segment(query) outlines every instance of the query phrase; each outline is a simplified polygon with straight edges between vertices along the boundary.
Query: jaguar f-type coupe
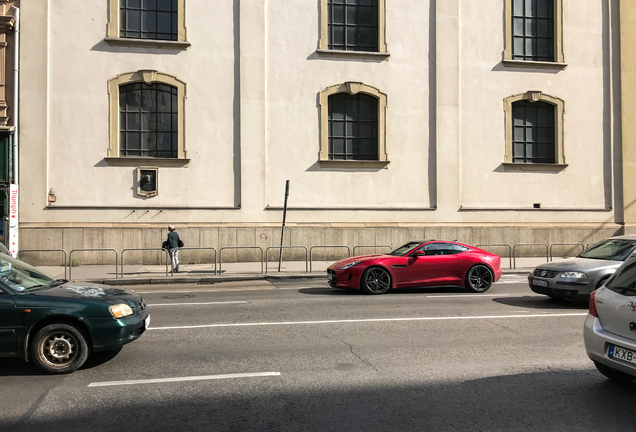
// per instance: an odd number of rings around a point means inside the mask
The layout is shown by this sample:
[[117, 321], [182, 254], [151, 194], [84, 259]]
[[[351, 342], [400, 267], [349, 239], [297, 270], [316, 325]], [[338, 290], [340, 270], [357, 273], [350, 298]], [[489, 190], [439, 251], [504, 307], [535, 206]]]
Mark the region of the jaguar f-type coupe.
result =
[[346, 258], [331, 265], [327, 270], [329, 283], [331, 287], [361, 289], [368, 294], [384, 294], [390, 289], [398, 288], [455, 285], [464, 286], [469, 292], [484, 293], [501, 277], [500, 257], [483, 250], [470, 246], [451, 241], [429, 241], [411, 241], [386, 254], [369, 255]]

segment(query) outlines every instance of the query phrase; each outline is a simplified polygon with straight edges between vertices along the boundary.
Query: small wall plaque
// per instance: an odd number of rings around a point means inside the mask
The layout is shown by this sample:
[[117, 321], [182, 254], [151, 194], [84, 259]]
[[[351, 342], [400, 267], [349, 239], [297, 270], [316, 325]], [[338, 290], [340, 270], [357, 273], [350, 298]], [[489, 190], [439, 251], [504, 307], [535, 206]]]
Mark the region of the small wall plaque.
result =
[[158, 195], [158, 167], [139, 167], [137, 170], [137, 194], [141, 196], [150, 197]]

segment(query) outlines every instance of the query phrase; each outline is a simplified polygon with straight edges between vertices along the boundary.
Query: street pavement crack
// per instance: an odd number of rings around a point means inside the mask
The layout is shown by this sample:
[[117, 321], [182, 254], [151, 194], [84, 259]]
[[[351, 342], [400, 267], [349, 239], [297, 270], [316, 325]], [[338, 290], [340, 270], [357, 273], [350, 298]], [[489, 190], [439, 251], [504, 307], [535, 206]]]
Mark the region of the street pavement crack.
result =
[[336, 339], [339, 341], [344, 344], [348, 346], [351, 354], [357, 358], [360, 361], [370, 367], [378, 373], [382, 373], [371, 363], [362, 358], [361, 356], [354, 351], [353, 345], [350, 344], [343, 340], [340, 339]]

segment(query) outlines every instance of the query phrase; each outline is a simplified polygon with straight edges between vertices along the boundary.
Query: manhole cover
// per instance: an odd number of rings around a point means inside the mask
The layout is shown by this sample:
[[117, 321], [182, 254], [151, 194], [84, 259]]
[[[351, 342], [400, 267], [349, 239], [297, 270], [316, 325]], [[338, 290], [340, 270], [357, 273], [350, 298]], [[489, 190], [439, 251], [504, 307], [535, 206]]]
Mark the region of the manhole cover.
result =
[[163, 296], [160, 298], [167, 299], [186, 299], [195, 297], [195, 295], [184, 294], [180, 294], [178, 295], [169, 295]]

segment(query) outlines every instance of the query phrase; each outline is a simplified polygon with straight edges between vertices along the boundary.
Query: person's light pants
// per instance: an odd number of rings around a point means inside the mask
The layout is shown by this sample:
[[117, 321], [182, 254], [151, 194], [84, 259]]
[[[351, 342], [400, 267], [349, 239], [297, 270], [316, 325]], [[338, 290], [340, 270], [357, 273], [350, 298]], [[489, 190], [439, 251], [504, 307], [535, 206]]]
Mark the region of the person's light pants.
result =
[[179, 249], [177, 248], [172, 248], [168, 250], [171, 258], [172, 270], [174, 271], [178, 271], [179, 269], [179, 264], [178, 255]]

